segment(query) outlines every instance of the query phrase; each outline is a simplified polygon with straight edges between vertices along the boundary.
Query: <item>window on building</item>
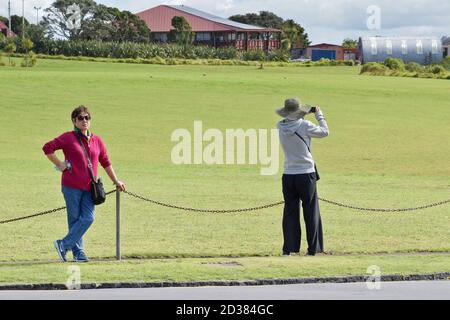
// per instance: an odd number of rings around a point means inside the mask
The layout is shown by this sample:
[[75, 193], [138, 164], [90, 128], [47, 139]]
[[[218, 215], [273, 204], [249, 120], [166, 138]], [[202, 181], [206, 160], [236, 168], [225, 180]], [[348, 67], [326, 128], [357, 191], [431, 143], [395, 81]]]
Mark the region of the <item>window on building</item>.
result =
[[209, 33], [204, 32], [200, 32], [196, 34], [196, 40], [199, 41], [210, 41], [211, 39], [211, 34]]
[[432, 54], [438, 54], [438, 44], [437, 40], [432, 40]]
[[160, 42], [164, 42], [164, 43], [168, 41], [168, 37], [167, 33], [155, 33], [154, 36], [155, 41]]
[[278, 33], [270, 33], [270, 40], [280, 40], [280, 35], [282, 34]]
[[416, 41], [417, 53], [418, 55], [422, 55], [423, 53], [423, 44], [422, 40], [418, 40]]
[[402, 54], [405, 55], [409, 54], [408, 53], [408, 47], [407, 42], [406, 40], [402, 40], [401, 46], [402, 50]]
[[257, 33], [250, 33], [250, 40], [261, 40], [261, 34]]
[[227, 36], [227, 40], [230, 41], [235, 41], [236, 39], [236, 33], [228, 33]]
[[372, 55], [377, 55], [378, 52], [377, 43], [376, 39], [371, 39], [371, 51]]
[[393, 53], [393, 45], [391, 40], [386, 40], [386, 52], [388, 55], [392, 55]]

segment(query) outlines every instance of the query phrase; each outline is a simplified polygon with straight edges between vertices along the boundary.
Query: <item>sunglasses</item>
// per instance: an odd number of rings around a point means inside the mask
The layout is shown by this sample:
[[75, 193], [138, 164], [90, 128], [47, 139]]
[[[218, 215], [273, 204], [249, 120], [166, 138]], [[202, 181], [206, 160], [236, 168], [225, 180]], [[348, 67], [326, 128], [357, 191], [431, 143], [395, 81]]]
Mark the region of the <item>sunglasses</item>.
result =
[[89, 121], [91, 120], [91, 117], [88, 115], [86, 116], [78, 116], [77, 119], [79, 121], [84, 121], [82, 120]]

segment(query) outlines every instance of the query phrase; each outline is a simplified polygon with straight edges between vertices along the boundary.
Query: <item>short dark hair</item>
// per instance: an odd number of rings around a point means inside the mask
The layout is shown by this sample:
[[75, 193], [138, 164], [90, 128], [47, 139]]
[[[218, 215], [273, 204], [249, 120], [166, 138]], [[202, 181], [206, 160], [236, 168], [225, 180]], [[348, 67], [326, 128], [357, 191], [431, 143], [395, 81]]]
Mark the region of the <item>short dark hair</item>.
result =
[[82, 113], [87, 113], [91, 118], [91, 116], [90, 112], [86, 106], [82, 105], [81, 105], [74, 110], [73, 111], [71, 117], [72, 120], [76, 118]]

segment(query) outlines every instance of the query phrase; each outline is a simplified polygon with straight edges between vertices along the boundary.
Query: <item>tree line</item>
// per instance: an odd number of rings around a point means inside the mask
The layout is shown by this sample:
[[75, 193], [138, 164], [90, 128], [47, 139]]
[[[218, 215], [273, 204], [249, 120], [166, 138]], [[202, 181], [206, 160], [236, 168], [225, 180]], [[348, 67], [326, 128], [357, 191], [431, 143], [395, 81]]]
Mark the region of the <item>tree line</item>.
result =
[[[18, 37], [7, 39], [0, 33], [0, 49], [10, 54], [15, 52], [26, 53], [29, 57], [33, 57], [33, 50], [39, 53], [52, 54], [70, 53], [70, 55], [81, 54], [74, 52], [82, 47], [84, 52], [104, 56], [109, 47], [106, 43], [117, 43], [122, 45], [113, 47], [128, 52], [132, 52], [135, 56], [134, 50], [142, 50], [128, 44], [150, 44], [154, 42], [151, 31], [145, 22], [136, 15], [128, 11], [122, 11], [117, 8], [99, 4], [92, 0], [55, 0], [44, 12], [43, 18], [38, 24], [34, 24], [18, 15], [11, 16], [11, 22], [12, 30]], [[256, 26], [281, 30], [281, 49], [267, 56], [257, 50], [251, 53], [252, 57], [264, 60], [284, 61], [289, 59], [291, 49], [304, 49], [311, 44], [308, 34], [302, 26], [292, 19], [284, 19], [269, 11], [261, 11], [257, 13], [249, 13], [242, 15], [234, 15], [228, 18], [233, 21]], [[172, 19], [172, 29], [168, 35], [168, 42], [186, 47], [181, 51], [187, 53], [183, 56], [205, 56], [204, 52], [190, 54], [192, 45], [195, 41], [195, 35], [189, 23], [184, 17], [176, 16]], [[79, 25], [74, 28], [68, 23], [73, 17], [74, 11], [69, 9], [78, 6], [80, 10], [78, 17]], [[234, 50], [220, 51], [208, 55], [222, 57], [224, 52], [235, 60], [240, 55]], [[145, 47], [143, 56], [153, 56], [155, 52], [162, 51], [151, 47]], [[358, 43], [354, 40], [346, 39], [343, 44], [347, 47], [355, 47]], [[0, 20], [9, 26], [8, 19], [0, 16]], [[68, 44], [64, 45], [65, 40]]]
[[246, 24], [258, 26], [266, 28], [272, 28], [282, 30], [282, 45], [287, 51], [295, 48], [299, 48], [303, 49], [307, 47], [311, 44], [308, 35], [303, 27], [292, 19], [285, 20], [273, 13], [268, 11], [261, 11], [258, 13], [248, 13], [244, 15], [234, 15], [228, 18], [230, 20]]
[[[38, 24], [32, 24], [26, 19], [22, 22], [22, 17], [17, 15], [11, 16], [12, 31], [20, 37], [27, 37], [34, 42], [44, 39], [64, 39], [72, 41], [87, 40], [148, 43], [153, 41], [151, 31], [144, 21], [134, 14], [128, 11], [122, 11], [116, 8], [97, 3], [92, 0], [55, 0], [50, 7], [45, 9], [42, 21]], [[286, 49], [307, 47], [310, 43], [308, 36], [303, 27], [292, 19], [286, 20], [269, 11], [262, 11], [258, 14], [252, 13], [232, 16], [228, 19], [235, 21], [252, 25], [282, 30], [282, 37], [283, 45]], [[192, 43], [195, 39], [195, 35], [191, 30], [189, 23], [182, 17], [176, 17], [172, 22], [173, 29], [169, 35], [169, 41], [177, 43]], [[68, 8], [75, 4], [80, 8], [80, 14], [78, 18], [80, 22], [79, 28], [71, 28], [68, 22], [74, 14]], [[9, 20], [4, 17], [0, 18], [8, 26]]]

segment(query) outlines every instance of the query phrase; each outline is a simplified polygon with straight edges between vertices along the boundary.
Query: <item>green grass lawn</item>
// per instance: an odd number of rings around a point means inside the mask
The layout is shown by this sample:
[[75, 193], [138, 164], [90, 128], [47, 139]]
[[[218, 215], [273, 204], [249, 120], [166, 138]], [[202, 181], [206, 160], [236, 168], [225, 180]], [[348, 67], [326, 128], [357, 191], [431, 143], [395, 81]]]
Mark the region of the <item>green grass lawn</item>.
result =
[[335, 276], [374, 275], [368, 268], [374, 266], [378, 267], [382, 275], [394, 275], [431, 274], [447, 270], [450, 262], [450, 255], [430, 255], [426, 256], [407, 256], [403, 257], [383, 256], [362, 256], [340, 257], [327, 256], [305, 257], [268, 257], [225, 259], [221, 258], [209, 259], [171, 259], [139, 260], [115, 262], [94, 262], [87, 264], [72, 264], [50, 263], [30, 265], [1, 265], [2, 276], [0, 280], [0, 285], [15, 284], [20, 278], [20, 283], [44, 283], [65, 284], [69, 276], [68, 267], [76, 266], [80, 267], [81, 283], [141, 282], [151, 282], [174, 281], [180, 282], [218, 280], [241, 280], [303, 278]]
[[[418, 206], [450, 198], [449, 165], [450, 151], [446, 142], [450, 132], [450, 83], [439, 80], [358, 76], [358, 67], [275, 68], [196, 66], [167, 66], [40, 60], [37, 67], [31, 69], [0, 67], [1, 85], [0, 148], [0, 197], [1, 201], [0, 220], [12, 218], [65, 205], [60, 190], [60, 177], [41, 151], [42, 145], [63, 132], [71, 130], [70, 111], [80, 103], [89, 106], [93, 114], [92, 131], [101, 136], [107, 145], [112, 162], [120, 178], [126, 182], [129, 190], [162, 201], [190, 207], [221, 209], [257, 206], [281, 200], [282, 152], [280, 158], [280, 172], [274, 176], [260, 176], [260, 166], [242, 165], [225, 166], [189, 165], [176, 166], [171, 161], [171, 133], [179, 127], [193, 131], [194, 120], [202, 120], [204, 129], [273, 129], [279, 119], [274, 110], [282, 105], [286, 97], [299, 96], [304, 102], [321, 105], [330, 126], [330, 138], [314, 141], [313, 149], [322, 179], [319, 184], [319, 196], [359, 206], [398, 208]], [[280, 254], [282, 244], [281, 207], [243, 214], [193, 214], [156, 206], [122, 195], [123, 227], [122, 236], [124, 256], [150, 258], [249, 257], [272, 257]], [[446, 206], [412, 213], [362, 213], [321, 203], [326, 252], [336, 254], [418, 252], [450, 251], [450, 207]], [[52, 241], [64, 236], [67, 228], [65, 212], [26, 221], [0, 226], [0, 261], [56, 259]], [[115, 202], [111, 199], [97, 209], [95, 223], [85, 238], [86, 250], [91, 257], [106, 258], [115, 255]], [[0, 265], [0, 282], [34, 281]], [[324, 256], [316, 262], [325, 264], [328, 275], [343, 273], [339, 262], [332, 268]], [[449, 271], [448, 256], [445, 270], [441, 266], [434, 271]], [[307, 249], [303, 238], [302, 253]], [[134, 263], [128, 263], [126, 268], [134, 268]], [[179, 277], [188, 280], [189, 273]]]

